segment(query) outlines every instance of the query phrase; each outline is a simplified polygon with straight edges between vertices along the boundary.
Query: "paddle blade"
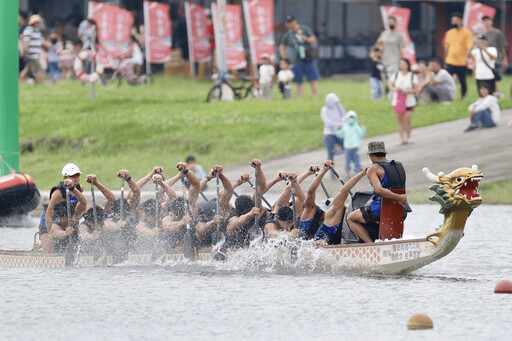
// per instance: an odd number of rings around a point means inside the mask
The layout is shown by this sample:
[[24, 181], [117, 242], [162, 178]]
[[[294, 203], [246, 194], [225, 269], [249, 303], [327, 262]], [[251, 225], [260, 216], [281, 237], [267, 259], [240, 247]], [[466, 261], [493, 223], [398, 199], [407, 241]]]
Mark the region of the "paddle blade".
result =
[[188, 230], [185, 232], [183, 241], [184, 245], [184, 255], [186, 259], [191, 260], [195, 260], [195, 253], [194, 248], [193, 241], [190, 229], [186, 229]]
[[218, 236], [214, 236], [214, 241], [212, 244], [212, 258], [217, 261], [225, 261], [226, 259], [225, 255], [223, 251], [224, 245], [226, 241], [226, 239], [223, 233], [219, 233]]
[[249, 246], [250, 248], [254, 248], [261, 243], [264, 237], [264, 236], [263, 232], [259, 226], [255, 225], [253, 225], [253, 226], [249, 232], [249, 236], [250, 242]]

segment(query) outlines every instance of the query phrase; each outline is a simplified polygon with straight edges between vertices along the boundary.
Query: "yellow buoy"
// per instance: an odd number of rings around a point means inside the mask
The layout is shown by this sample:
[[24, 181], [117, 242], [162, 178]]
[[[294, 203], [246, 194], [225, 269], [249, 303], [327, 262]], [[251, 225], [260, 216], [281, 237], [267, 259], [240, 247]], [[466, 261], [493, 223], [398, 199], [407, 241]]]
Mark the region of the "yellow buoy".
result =
[[416, 313], [410, 317], [408, 321], [407, 326], [409, 330], [428, 329], [432, 329], [433, 327], [433, 322], [429, 316], [423, 313]]

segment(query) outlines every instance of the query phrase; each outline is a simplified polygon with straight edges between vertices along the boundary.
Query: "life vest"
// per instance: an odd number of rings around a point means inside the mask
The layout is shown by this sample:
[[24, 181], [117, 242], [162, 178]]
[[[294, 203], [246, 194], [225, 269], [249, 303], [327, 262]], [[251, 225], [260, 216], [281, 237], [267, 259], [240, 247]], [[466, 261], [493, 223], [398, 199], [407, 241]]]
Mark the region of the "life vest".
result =
[[[388, 161], [381, 161], [376, 163], [383, 168], [384, 172], [384, 177], [380, 180], [382, 188], [391, 189], [401, 189], [405, 190], [406, 179], [406, 175], [405, 170], [403, 166], [400, 162], [393, 160]], [[370, 204], [370, 207], [373, 214], [380, 217], [381, 201], [381, 196], [376, 194], [373, 200]]]
[[[62, 181], [59, 184], [53, 187], [52, 188], [50, 192], [50, 200], [53, 193], [58, 190], [60, 191], [64, 200], [65, 200], [66, 196], [66, 189]], [[40, 222], [40, 226], [41, 226], [47, 229], [45, 220], [46, 216], [46, 210], [41, 217]], [[75, 196], [70, 193], [70, 203], [72, 204], [76, 204], [78, 200]], [[76, 187], [79, 191], [83, 192], [83, 190], [79, 183]], [[54, 215], [51, 219], [55, 220], [56, 216]]]

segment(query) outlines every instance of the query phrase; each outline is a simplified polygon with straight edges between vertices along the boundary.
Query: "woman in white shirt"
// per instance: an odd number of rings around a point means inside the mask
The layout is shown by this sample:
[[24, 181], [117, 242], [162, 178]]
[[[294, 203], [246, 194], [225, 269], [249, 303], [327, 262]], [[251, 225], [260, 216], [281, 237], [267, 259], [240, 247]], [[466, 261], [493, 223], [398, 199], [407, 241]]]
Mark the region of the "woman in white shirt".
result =
[[495, 127], [499, 120], [501, 115], [500, 105], [499, 107], [498, 99], [491, 94], [491, 89], [490, 85], [486, 83], [482, 83], [479, 88], [480, 99], [468, 107], [470, 115], [470, 121], [471, 123], [469, 127], [465, 129], [465, 133], [481, 127], [486, 128]]
[[497, 57], [497, 49], [494, 47], [489, 47], [487, 37], [484, 35], [480, 34], [475, 42], [474, 47], [471, 51], [470, 57], [473, 61], [475, 65], [475, 77], [477, 84], [478, 92], [482, 83], [487, 83], [490, 85], [491, 93], [492, 95], [495, 91], [495, 77], [493, 71], [495, 67], [495, 61]]
[[[400, 145], [411, 143], [410, 138], [412, 127], [411, 119], [414, 108], [417, 103], [416, 96], [415, 96], [419, 82], [417, 76], [411, 72], [410, 63], [407, 59], [402, 58], [399, 63], [399, 71], [395, 76], [391, 78], [389, 86], [390, 90], [394, 92], [392, 99], [392, 106], [394, 107], [398, 122], [398, 130], [401, 142]], [[400, 96], [406, 96], [405, 101], [405, 110], [402, 112], [397, 112], [396, 107]]]

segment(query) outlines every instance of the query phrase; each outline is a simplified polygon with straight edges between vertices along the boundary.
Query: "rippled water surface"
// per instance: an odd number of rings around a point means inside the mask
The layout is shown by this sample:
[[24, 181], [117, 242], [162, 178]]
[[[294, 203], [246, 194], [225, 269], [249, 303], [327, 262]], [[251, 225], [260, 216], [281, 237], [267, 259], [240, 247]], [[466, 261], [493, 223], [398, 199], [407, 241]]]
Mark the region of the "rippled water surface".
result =
[[[512, 340], [512, 295], [497, 295], [493, 293], [494, 286], [499, 279], [512, 279], [512, 253], [510, 234], [512, 230], [512, 206], [481, 206], [473, 212], [466, 226], [466, 235], [450, 255], [409, 275], [392, 277], [344, 272], [304, 271], [298, 268], [269, 265], [255, 267], [246, 259], [220, 264], [206, 263], [157, 265], [144, 267], [127, 265], [103, 268], [27, 269], [0, 269], [0, 340], [137, 340], [192, 339], [308, 340], [313, 339], [351, 340], [358, 339], [400, 340]], [[443, 221], [435, 205], [416, 205], [406, 222], [405, 235], [420, 237], [432, 232]], [[22, 249], [31, 247], [35, 227], [27, 228], [0, 228], [0, 249]], [[407, 319], [415, 312], [426, 312], [434, 322], [434, 330], [410, 331], [406, 328]]]

